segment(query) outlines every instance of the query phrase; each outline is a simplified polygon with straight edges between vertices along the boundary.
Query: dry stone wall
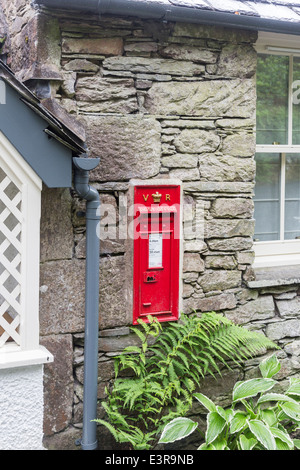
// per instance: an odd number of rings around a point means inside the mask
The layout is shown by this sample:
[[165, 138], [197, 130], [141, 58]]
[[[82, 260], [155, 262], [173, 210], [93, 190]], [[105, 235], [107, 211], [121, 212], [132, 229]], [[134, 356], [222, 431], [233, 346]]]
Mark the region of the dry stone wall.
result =
[[[296, 278], [285, 283], [256, 281], [253, 270], [253, 195], [255, 179], [255, 115], [256, 97], [255, 86], [256, 54], [253, 46], [257, 33], [210, 26], [162, 23], [129, 18], [83, 17], [48, 12], [40, 14], [41, 25], [47, 23], [45, 42], [56, 51], [54, 66], [59, 75], [51, 81], [53, 97], [72, 115], [84, 123], [91, 156], [101, 157], [101, 164], [91, 175], [92, 182], [101, 194], [102, 207], [113, 208], [112, 212], [103, 214], [103, 225], [113, 235], [101, 241], [99, 367], [99, 401], [105, 398], [105, 387], [113, 384], [113, 356], [135, 340], [130, 333], [131, 314], [126, 307], [126, 278], [130, 272], [126, 255], [126, 199], [131, 178], [160, 179], [180, 178], [183, 187], [185, 223], [193, 221], [193, 230], [185, 232], [182, 280], [182, 311], [186, 313], [212, 311], [223, 313], [238, 324], [263, 332], [283, 346], [279, 354], [283, 365], [280, 375], [283, 387], [288, 375], [300, 375], [300, 323], [298, 288], [300, 279]], [[54, 354], [55, 362], [47, 367], [46, 382], [45, 445], [49, 448], [74, 448], [75, 437], [80, 437], [82, 416], [84, 309], [85, 220], [81, 212], [85, 206], [73, 192], [44, 189], [41, 252], [41, 332], [44, 344]], [[225, 404], [236, 380], [253, 376], [257, 370], [259, 358], [247, 362], [244, 371], [227, 372], [219, 382], [205, 381], [202, 390]], [[112, 438], [103, 431], [101, 442], [104, 449], [117, 448]], [[99, 404], [99, 418], [104, 415]]]

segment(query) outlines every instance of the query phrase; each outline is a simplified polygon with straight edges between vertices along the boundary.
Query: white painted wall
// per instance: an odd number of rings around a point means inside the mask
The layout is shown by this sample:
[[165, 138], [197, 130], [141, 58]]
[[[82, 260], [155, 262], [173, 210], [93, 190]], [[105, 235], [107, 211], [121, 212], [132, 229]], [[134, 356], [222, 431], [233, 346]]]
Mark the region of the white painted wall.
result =
[[43, 364], [31, 366], [18, 367], [11, 369], [0, 370], [0, 450], [43, 450], [42, 442], [43, 434]]

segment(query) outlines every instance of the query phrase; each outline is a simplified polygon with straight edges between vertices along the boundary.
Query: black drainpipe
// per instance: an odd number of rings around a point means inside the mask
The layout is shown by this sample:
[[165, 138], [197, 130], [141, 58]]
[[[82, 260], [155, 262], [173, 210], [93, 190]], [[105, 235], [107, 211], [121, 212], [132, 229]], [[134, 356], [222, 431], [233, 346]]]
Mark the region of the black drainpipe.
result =
[[184, 4], [176, 4], [176, 1], [165, 2], [144, 0], [42, 0], [33, 0], [34, 4], [56, 9], [80, 10], [83, 12], [88, 12], [101, 15], [120, 15], [174, 22], [184, 22], [215, 25], [259, 31], [266, 31], [289, 34], [300, 34], [300, 22], [286, 21], [282, 19], [272, 19], [242, 14], [237, 14], [220, 11], [189, 6], [184, 6]]
[[96, 434], [97, 424], [93, 421], [97, 416], [98, 362], [98, 341], [99, 319], [99, 275], [100, 253], [100, 242], [97, 230], [100, 218], [100, 198], [97, 190], [89, 185], [89, 172], [98, 166], [100, 159], [94, 158], [74, 157], [73, 162], [75, 167], [74, 182], [74, 187], [77, 193], [81, 198], [86, 200], [86, 262], [85, 285], [85, 325], [84, 348], [84, 385], [83, 408], [83, 430], [82, 439], [75, 443], [82, 446], [82, 450], [96, 450], [98, 446]]

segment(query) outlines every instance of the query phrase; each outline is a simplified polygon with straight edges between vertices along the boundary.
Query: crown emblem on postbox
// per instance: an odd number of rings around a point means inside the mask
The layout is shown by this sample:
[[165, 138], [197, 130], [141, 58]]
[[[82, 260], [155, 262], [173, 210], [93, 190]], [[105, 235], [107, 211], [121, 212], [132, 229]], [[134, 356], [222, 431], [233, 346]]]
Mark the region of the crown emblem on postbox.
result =
[[160, 201], [162, 196], [157, 190], [156, 193], [152, 194], [152, 196], [154, 203], [160, 203]]

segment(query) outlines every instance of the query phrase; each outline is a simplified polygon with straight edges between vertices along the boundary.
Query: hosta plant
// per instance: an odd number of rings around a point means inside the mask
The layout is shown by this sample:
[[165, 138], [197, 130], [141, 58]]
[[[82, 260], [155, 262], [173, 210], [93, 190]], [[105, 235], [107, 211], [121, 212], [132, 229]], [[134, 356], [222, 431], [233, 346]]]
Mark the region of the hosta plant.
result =
[[[234, 387], [232, 395], [232, 406], [226, 409], [219, 406], [206, 396], [200, 393], [194, 393], [195, 397], [204, 407], [207, 411], [205, 439], [198, 450], [292, 450], [300, 448], [300, 440], [290, 437], [293, 432], [300, 429], [300, 378], [291, 378], [289, 386], [285, 393], [276, 393], [271, 391], [278, 382], [272, 377], [282, 368], [275, 354], [260, 363], [260, 370], [263, 377], [237, 382]], [[178, 417], [169, 422], [165, 427], [160, 438], [160, 443], [170, 443], [188, 436], [198, 428], [198, 424], [187, 418]]]
[[193, 394], [200, 381], [209, 374], [214, 376], [222, 374], [222, 368], [235, 364], [241, 365], [246, 359], [258, 354], [266, 349], [274, 349], [276, 345], [263, 335], [235, 325], [225, 317], [212, 312], [203, 314], [199, 317], [195, 315], [182, 315], [179, 322], [160, 323], [153, 317], [148, 318], [149, 323], [141, 322], [139, 327], [132, 328], [139, 341], [139, 345], [127, 347], [115, 360], [115, 380], [111, 390], [107, 390], [107, 400], [101, 404], [106, 412], [106, 419], [97, 419], [98, 423], [106, 426], [118, 442], [127, 443], [131, 449], [144, 450], [154, 448], [165, 424], [174, 418], [186, 415], [193, 402]]

